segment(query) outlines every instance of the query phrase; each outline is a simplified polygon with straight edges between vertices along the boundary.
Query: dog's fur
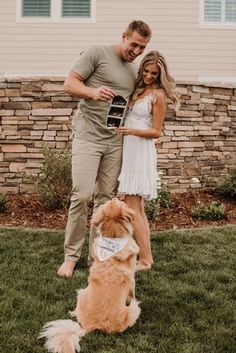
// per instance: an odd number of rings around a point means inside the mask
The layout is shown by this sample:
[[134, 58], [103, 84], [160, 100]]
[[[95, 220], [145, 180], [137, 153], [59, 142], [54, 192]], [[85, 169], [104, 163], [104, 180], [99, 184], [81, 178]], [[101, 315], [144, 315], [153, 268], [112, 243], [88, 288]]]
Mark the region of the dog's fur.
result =
[[138, 303], [135, 298], [135, 281], [134, 279], [138, 247], [132, 237], [133, 230], [132, 223], [134, 212], [123, 202], [115, 198], [100, 207], [95, 215], [92, 219], [92, 225], [97, 227], [99, 234], [106, 237], [117, 238], [129, 235], [129, 241], [122, 250], [111, 257], [104, 261], [99, 261], [97, 254], [97, 249], [98, 237], [94, 242], [94, 262], [90, 270], [87, 288], [78, 291], [77, 304], [75, 310], [70, 314], [77, 318], [78, 323], [71, 320], [59, 320], [47, 323], [39, 336], [48, 338], [45, 345], [51, 352], [58, 353], [75, 353], [75, 351], [80, 351], [79, 338], [83, 336], [88, 332], [98, 329], [107, 333], [120, 332], [124, 331], [130, 326], [134, 325], [140, 314], [140, 308]]

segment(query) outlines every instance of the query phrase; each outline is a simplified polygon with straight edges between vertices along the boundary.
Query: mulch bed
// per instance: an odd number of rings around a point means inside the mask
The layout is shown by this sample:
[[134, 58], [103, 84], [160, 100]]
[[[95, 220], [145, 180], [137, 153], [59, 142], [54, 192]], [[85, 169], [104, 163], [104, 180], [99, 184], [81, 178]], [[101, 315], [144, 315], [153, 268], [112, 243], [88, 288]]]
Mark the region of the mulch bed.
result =
[[[224, 225], [229, 224], [236, 224], [236, 202], [219, 196], [213, 193], [204, 191], [194, 191], [186, 193], [178, 194], [173, 194], [172, 197], [174, 203], [174, 207], [170, 208], [161, 208], [159, 218], [153, 223], [151, 225], [152, 230], [165, 230], [172, 229], [193, 228]], [[36, 195], [8, 195], [7, 208], [5, 212], [0, 214], [0, 226], [16, 227], [35, 228], [60, 229], [65, 229], [67, 218], [67, 210], [56, 210], [52, 211], [46, 210], [38, 199]], [[221, 220], [213, 221], [206, 221], [194, 220], [191, 216], [191, 210], [200, 203], [207, 204], [213, 201], [219, 201], [224, 204], [226, 211], [226, 218]], [[90, 217], [91, 210], [89, 210], [89, 219]]]

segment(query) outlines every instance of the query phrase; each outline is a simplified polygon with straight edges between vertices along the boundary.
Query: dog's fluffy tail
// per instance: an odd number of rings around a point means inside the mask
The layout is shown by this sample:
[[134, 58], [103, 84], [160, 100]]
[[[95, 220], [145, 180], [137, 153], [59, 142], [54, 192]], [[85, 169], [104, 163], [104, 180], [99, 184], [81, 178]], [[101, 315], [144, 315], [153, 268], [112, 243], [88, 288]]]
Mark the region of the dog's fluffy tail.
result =
[[46, 323], [44, 327], [39, 336], [39, 338], [46, 338], [45, 346], [50, 352], [57, 353], [71, 353], [80, 352], [80, 347], [79, 342], [80, 338], [86, 334], [86, 331], [82, 329], [78, 323], [71, 320], [57, 320]]

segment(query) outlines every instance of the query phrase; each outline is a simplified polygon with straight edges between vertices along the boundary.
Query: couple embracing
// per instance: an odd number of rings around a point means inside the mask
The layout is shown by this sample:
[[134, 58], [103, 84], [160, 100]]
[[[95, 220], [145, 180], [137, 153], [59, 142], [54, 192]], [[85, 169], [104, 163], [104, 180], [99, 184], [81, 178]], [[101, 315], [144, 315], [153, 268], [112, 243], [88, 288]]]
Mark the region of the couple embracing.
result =
[[[155, 198], [157, 194], [157, 158], [154, 140], [161, 135], [166, 111], [166, 99], [169, 98], [176, 106], [177, 98], [174, 88], [175, 84], [173, 79], [169, 74], [165, 58], [157, 51], [151, 51], [144, 56], [137, 71], [133, 61], [142, 54], [151, 38], [151, 28], [144, 22], [135, 20], [130, 23], [117, 44], [113, 45], [95, 45], [83, 51], [67, 77], [64, 86], [66, 92], [81, 99], [79, 109], [73, 123], [72, 162], [72, 194], [66, 229], [64, 249], [65, 253], [65, 260], [58, 270], [58, 276], [70, 277], [73, 273], [81, 255], [86, 233], [87, 221], [87, 205], [94, 194], [94, 213], [103, 204], [115, 196], [119, 192], [128, 206], [135, 211], [134, 222], [134, 236], [140, 250], [137, 270], [143, 270], [150, 269], [153, 263], [150, 241], [150, 231], [148, 222], [144, 209], [144, 200]], [[129, 101], [129, 107], [124, 126], [113, 129], [106, 128], [106, 119], [111, 101], [117, 94]], [[88, 264], [92, 264], [92, 244], [96, 236], [96, 229], [92, 227], [90, 232]]]

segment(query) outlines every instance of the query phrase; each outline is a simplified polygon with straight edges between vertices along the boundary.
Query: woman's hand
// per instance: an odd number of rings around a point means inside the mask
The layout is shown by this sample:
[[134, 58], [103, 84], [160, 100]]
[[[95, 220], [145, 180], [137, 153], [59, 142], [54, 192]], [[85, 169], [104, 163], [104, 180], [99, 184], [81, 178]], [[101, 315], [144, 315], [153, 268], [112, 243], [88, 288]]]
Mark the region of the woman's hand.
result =
[[122, 135], [133, 135], [135, 134], [135, 130], [136, 129], [127, 127], [121, 126], [123, 127], [116, 128], [115, 130]]
[[114, 130], [122, 135], [131, 135], [144, 138], [151, 139], [155, 138], [155, 139], [160, 137], [160, 135], [155, 128], [152, 127], [147, 129], [141, 129], [126, 127], [122, 126], [122, 127], [117, 128]]

